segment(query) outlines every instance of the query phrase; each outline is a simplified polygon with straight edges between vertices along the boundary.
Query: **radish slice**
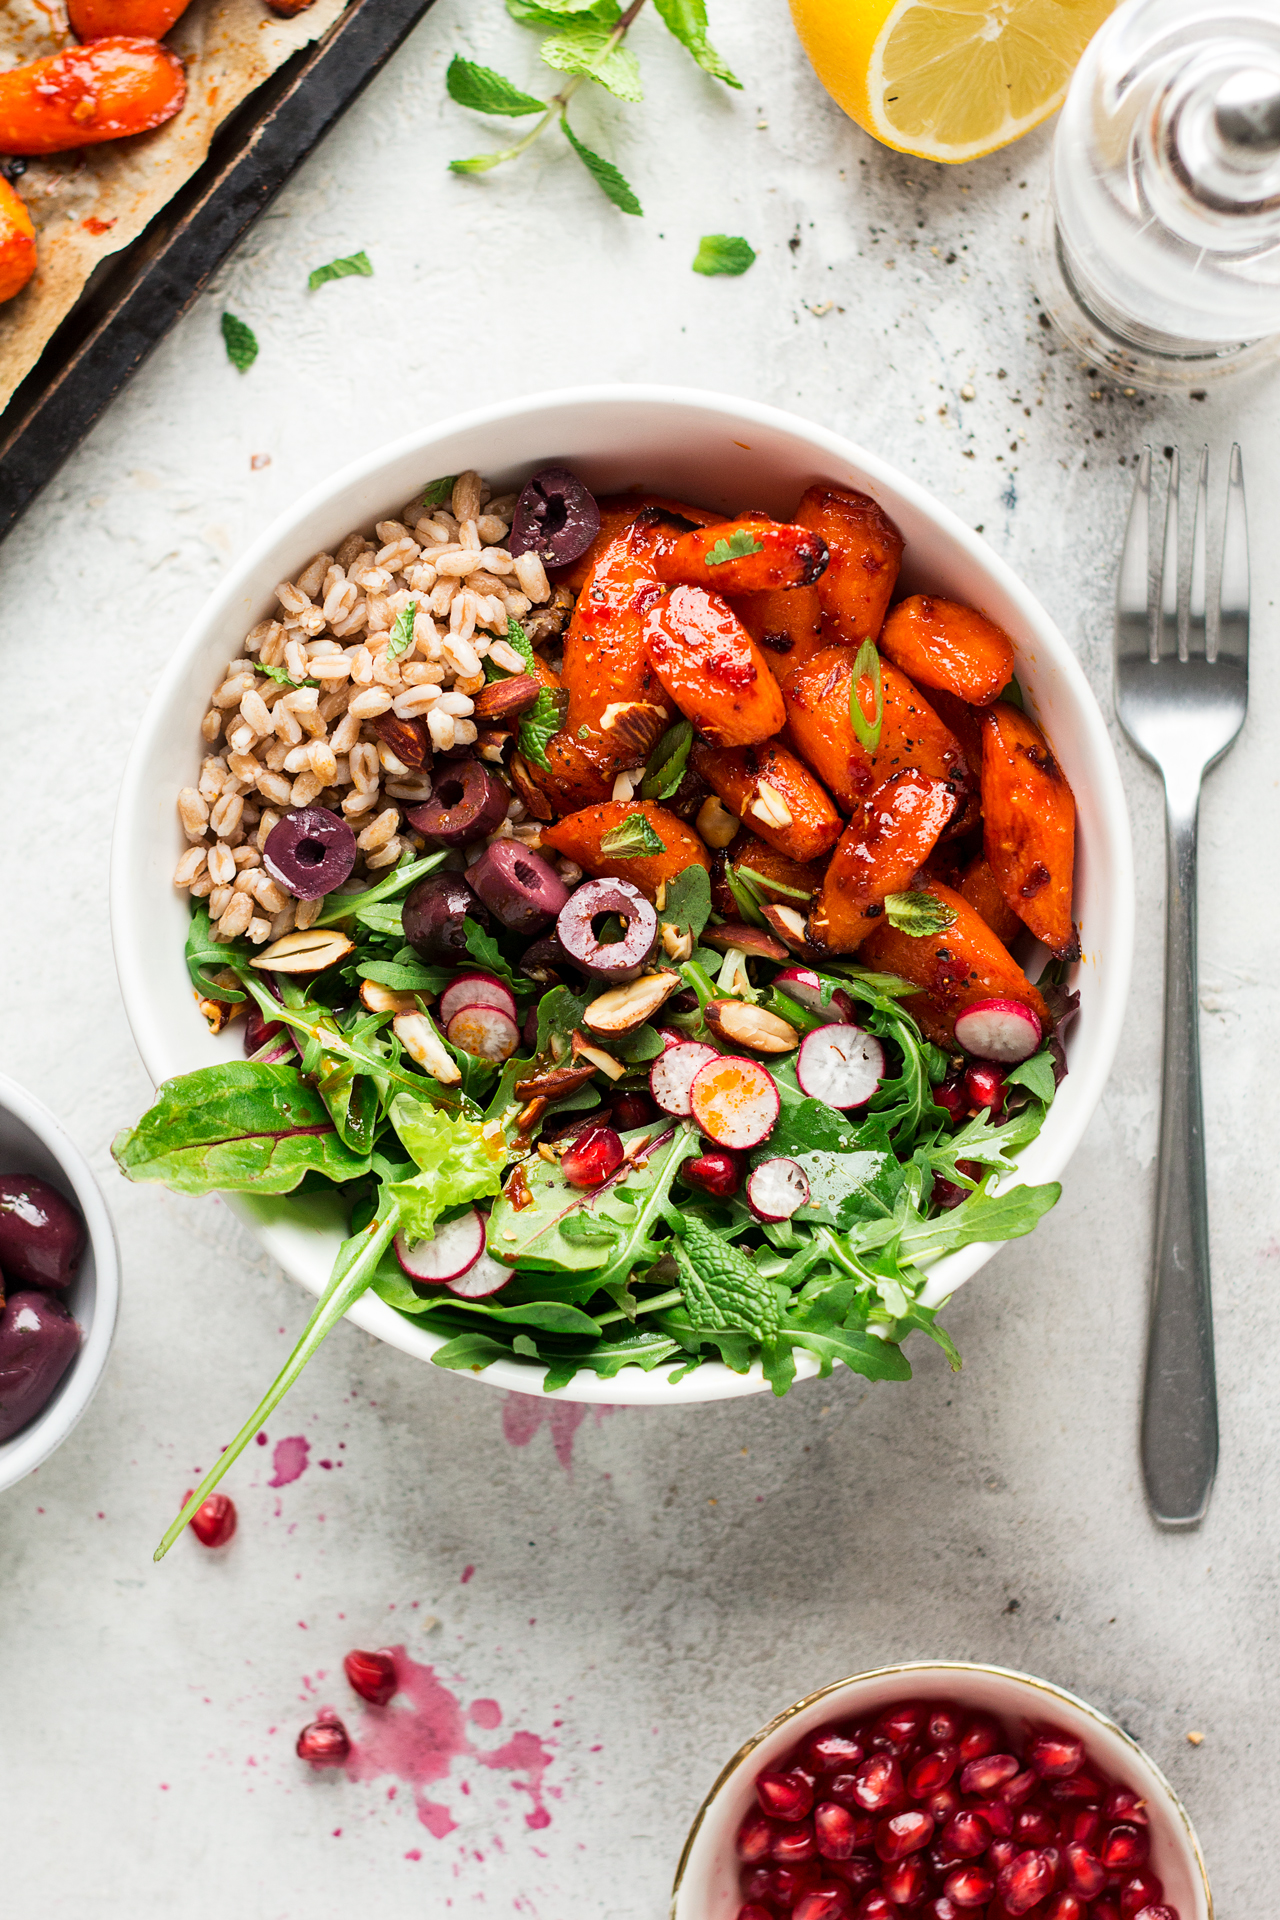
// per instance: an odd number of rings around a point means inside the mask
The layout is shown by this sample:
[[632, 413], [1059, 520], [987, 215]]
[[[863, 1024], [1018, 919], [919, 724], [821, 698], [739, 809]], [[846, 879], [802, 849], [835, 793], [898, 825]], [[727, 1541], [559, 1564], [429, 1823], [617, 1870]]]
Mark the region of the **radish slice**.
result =
[[449, 1284], [465, 1275], [480, 1259], [485, 1249], [485, 1223], [478, 1210], [472, 1206], [465, 1214], [437, 1227], [433, 1237], [412, 1244], [402, 1232], [395, 1237], [395, 1249], [400, 1265], [410, 1279], [427, 1284]]
[[665, 1047], [669, 1047], [688, 1044], [688, 1035], [670, 1026], [658, 1025], [654, 1030], [662, 1040]]
[[451, 1045], [473, 1056], [497, 1062], [505, 1061], [516, 1051], [520, 1036], [515, 1020], [497, 1008], [481, 1004], [470, 1004], [455, 1014], [446, 1026], [446, 1036]]
[[822, 998], [822, 984], [817, 974], [811, 969], [802, 967], [788, 967], [775, 976], [773, 985], [798, 1004], [828, 1024], [853, 1024], [855, 1020], [855, 1008], [850, 996], [842, 990], [836, 989], [825, 1005]]
[[1040, 1046], [1043, 1026], [1033, 1010], [1020, 1003], [1006, 999], [994, 998], [969, 1005], [955, 1020], [955, 1037], [967, 1054], [1002, 1064], [1013, 1064], [1029, 1058]]
[[757, 1061], [745, 1057], [716, 1055], [696, 1073], [690, 1091], [690, 1112], [704, 1133], [718, 1145], [741, 1151], [762, 1143], [769, 1135], [777, 1119], [781, 1103], [773, 1076]]
[[485, 1251], [477, 1261], [464, 1272], [445, 1283], [449, 1291], [463, 1299], [480, 1299], [499, 1292], [513, 1277], [513, 1270], [500, 1264]]
[[762, 1221], [775, 1222], [789, 1219], [798, 1208], [808, 1204], [810, 1197], [809, 1181], [802, 1168], [793, 1159], [778, 1157], [763, 1162], [752, 1171], [747, 1183], [747, 1199], [753, 1213]]
[[810, 1033], [802, 1043], [797, 1060], [797, 1078], [802, 1091], [836, 1109], [850, 1109], [863, 1105], [874, 1094], [886, 1067], [880, 1042], [853, 1024], [828, 1025]]
[[664, 1112], [680, 1117], [688, 1117], [691, 1112], [690, 1092], [694, 1078], [705, 1065], [720, 1058], [717, 1050], [703, 1043], [691, 1042], [683, 1035], [655, 1060], [650, 1070], [649, 1083], [653, 1099]]
[[444, 991], [439, 1002], [439, 1018], [446, 1027], [451, 1019], [466, 1007], [481, 1006], [497, 1009], [514, 1022], [517, 1017], [516, 1001], [508, 988], [495, 976], [485, 973], [469, 973], [456, 977]]

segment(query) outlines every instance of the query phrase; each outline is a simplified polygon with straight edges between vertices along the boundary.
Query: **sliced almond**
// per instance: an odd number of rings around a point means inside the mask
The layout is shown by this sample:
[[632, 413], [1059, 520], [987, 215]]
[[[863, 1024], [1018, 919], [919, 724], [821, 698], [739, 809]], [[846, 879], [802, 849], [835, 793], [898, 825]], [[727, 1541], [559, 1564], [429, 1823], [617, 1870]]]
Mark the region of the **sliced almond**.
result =
[[601, 716], [598, 730], [612, 734], [610, 745], [616, 748], [634, 751], [642, 760], [656, 743], [667, 726], [669, 715], [667, 707], [645, 702], [620, 702], [608, 704]]
[[514, 1092], [517, 1099], [532, 1099], [543, 1097], [549, 1100], [559, 1099], [577, 1090], [592, 1078], [594, 1069], [589, 1066], [585, 1068], [559, 1068], [550, 1072], [531, 1076], [516, 1082]]
[[648, 975], [600, 995], [585, 1011], [583, 1022], [595, 1032], [620, 1035], [631, 1031], [644, 1023], [682, 985], [676, 973], [661, 972]]
[[206, 1022], [211, 1034], [217, 1035], [240, 1009], [237, 1003], [230, 1003], [202, 996], [197, 990], [196, 996], [199, 1011]]
[[414, 1012], [419, 1010], [417, 997], [413, 993], [397, 992], [371, 980], [363, 980], [360, 989], [360, 999], [368, 1010], [378, 1013], [391, 1013]]
[[692, 933], [687, 929], [682, 929], [670, 923], [663, 923], [661, 937], [663, 951], [666, 957], [676, 963], [688, 961], [692, 957], [693, 947]]
[[771, 903], [764, 906], [764, 913], [771, 926], [793, 954], [811, 960], [822, 957], [822, 951], [811, 944], [807, 937], [807, 928], [804, 916], [795, 908]]
[[500, 720], [511, 720], [525, 713], [535, 705], [541, 689], [538, 679], [532, 674], [525, 673], [490, 683], [481, 690], [474, 702], [474, 719], [479, 722], [493, 723]]
[[776, 829], [784, 829], [793, 824], [793, 815], [784, 797], [773, 784], [765, 780], [759, 780], [750, 811], [755, 817]]
[[800, 1036], [788, 1022], [765, 1010], [736, 1000], [712, 1000], [703, 1012], [706, 1024], [717, 1037], [754, 1051], [775, 1054], [791, 1051], [798, 1046]]
[[581, 1033], [575, 1030], [573, 1037], [573, 1055], [589, 1061], [593, 1068], [604, 1072], [608, 1078], [616, 1081], [624, 1076], [626, 1068], [607, 1053], [589, 1043]]
[[419, 1011], [399, 1013], [393, 1021], [393, 1030], [410, 1056], [442, 1085], [455, 1085], [461, 1081], [461, 1071], [426, 1014]]
[[316, 928], [289, 932], [254, 957], [251, 963], [257, 969], [303, 974], [320, 972], [343, 958], [352, 951], [354, 943], [338, 930]]

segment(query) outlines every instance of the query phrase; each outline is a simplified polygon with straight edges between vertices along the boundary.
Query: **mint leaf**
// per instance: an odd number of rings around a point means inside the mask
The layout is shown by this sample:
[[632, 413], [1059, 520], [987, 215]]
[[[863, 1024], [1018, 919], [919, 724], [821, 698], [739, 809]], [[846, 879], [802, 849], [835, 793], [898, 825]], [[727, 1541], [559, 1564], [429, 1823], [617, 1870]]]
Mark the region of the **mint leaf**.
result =
[[623, 212], [638, 217], [643, 216], [643, 209], [632, 189], [618, 169], [611, 163], [586, 146], [574, 133], [566, 118], [562, 113], [561, 125], [571, 146], [608, 198]]
[[642, 797], [651, 800], [664, 800], [673, 797], [682, 782], [693, 735], [692, 724], [685, 719], [665, 732], [650, 755], [641, 789]]
[[439, 478], [428, 484], [422, 491], [421, 499], [424, 507], [429, 509], [449, 504], [458, 475], [451, 475]]
[[676, 1262], [687, 1311], [695, 1327], [746, 1331], [764, 1343], [775, 1335], [779, 1325], [778, 1294], [772, 1281], [763, 1277], [743, 1251], [707, 1227], [696, 1215], [688, 1214], [679, 1220], [680, 1238], [670, 1242], [670, 1251]]
[[601, 851], [608, 856], [617, 858], [654, 856], [666, 852], [666, 845], [643, 814], [635, 813], [602, 836], [600, 844]]
[[247, 371], [258, 357], [259, 345], [253, 330], [244, 322], [229, 312], [223, 312], [221, 319], [221, 330], [229, 360], [241, 372]]
[[560, 27], [566, 16], [588, 16], [609, 25], [616, 24], [621, 12], [616, 0], [507, 0], [507, 9], [512, 18], [524, 24]]
[[308, 280], [309, 289], [313, 290], [330, 281], [353, 276], [372, 277], [373, 268], [365, 250], [355, 254], [338, 258], [312, 271]]
[[546, 102], [523, 91], [497, 72], [455, 55], [447, 69], [446, 84], [450, 97], [460, 105], [482, 113], [512, 117], [522, 117], [545, 110]]
[[560, 731], [568, 703], [568, 693], [562, 690], [543, 687], [534, 705], [523, 717], [518, 730], [517, 743], [520, 751], [526, 759], [545, 771], [551, 771], [546, 752], [546, 746], [553, 735]]
[[726, 540], [723, 536], [717, 540], [705, 556], [707, 566], [717, 566], [738, 558], [744, 558], [764, 550], [763, 545], [747, 529], [739, 529]]
[[741, 90], [742, 84], [709, 42], [706, 31], [707, 19], [704, 0], [655, 0], [656, 10], [670, 31], [686, 48], [700, 67], [709, 74], [731, 87]]
[[738, 276], [746, 272], [757, 258], [756, 252], [743, 237], [719, 234], [703, 235], [692, 265], [693, 271], [706, 276], [723, 275]]
[[540, 51], [543, 61], [554, 69], [583, 75], [603, 86], [623, 101], [638, 103], [644, 98], [638, 61], [633, 53], [625, 46], [611, 44], [613, 37], [609, 28], [589, 20], [575, 20], [558, 33], [544, 40]]
[[929, 937], [942, 932], [955, 921], [956, 912], [925, 890], [889, 894], [884, 901], [885, 916], [894, 928], [914, 937]]
[[[869, 753], [879, 747], [883, 722], [884, 700], [879, 654], [873, 642], [868, 640], [862, 643], [855, 660], [853, 674], [850, 681], [849, 703], [850, 719], [859, 742]], [[875, 697], [875, 721], [868, 722], [862, 707], [858, 691], [862, 677], [872, 678]]]
[[413, 648], [415, 642], [416, 604], [410, 601], [400, 611], [393, 626], [385, 653], [386, 661], [394, 661]]
[[295, 690], [301, 687], [318, 687], [320, 682], [312, 677], [298, 682], [291, 678], [285, 669], [277, 666], [269, 666], [259, 661], [254, 669], [278, 683]]
[[533, 648], [521, 623], [513, 618], [509, 617], [506, 638], [509, 645], [520, 654], [528, 669], [532, 670], [535, 665]]
[[1056, 1082], [1053, 1057], [1047, 1048], [1005, 1072], [1005, 1085], [1018, 1085], [1028, 1088], [1033, 1095], [1047, 1104], [1053, 1101], [1056, 1090]]

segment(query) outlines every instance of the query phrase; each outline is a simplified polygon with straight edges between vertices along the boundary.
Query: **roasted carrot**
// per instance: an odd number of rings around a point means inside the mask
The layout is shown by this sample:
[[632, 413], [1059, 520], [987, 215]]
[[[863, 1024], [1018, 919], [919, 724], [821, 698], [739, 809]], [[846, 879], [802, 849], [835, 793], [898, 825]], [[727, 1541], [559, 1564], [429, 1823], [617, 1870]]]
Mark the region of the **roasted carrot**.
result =
[[[854, 730], [849, 704], [856, 656], [851, 647], [827, 647], [786, 679], [785, 695], [790, 742], [845, 813], [852, 813], [894, 772], [908, 765], [951, 785], [961, 800], [971, 784], [969, 771], [957, 740], [904, 675], [889, 663], [881, 663], [884, 710], [878, 747], [864, 749]], [[865, 675], [859, 689], [861, 708], [869, 721], [875, 717], [874, 688]]]
[[725, 602], [702, 587], [680, 585], [653, 604], [646, 618], [646, 649], [651, 666], [672, 702], [714, 746], [737, 747], [761, 743], [780, 731], [786, 717], [781, 691], [764, 657]]
[[[709, 871], [711, 860], [701, 840], [676, 816], [654, 802], [606, 802], [572, 814], [544, 832], [542, 841], [595, 876], [628, 879], [650, 898], [655, 900], [658, 886], [671, 881], [695, 864]], [[606, 837], [634, 821], [641, 814], [663, 844], [660, 853], [633, 855], [607, 853], [602, 844]]]
[[812, 586], [827, 566], [827, 546], [821, 535], [807, 527], [773, 521], [754, 513], [663, 539], [655, 555], [655, 570], [662, 581], [700, 586], [721, 595], [763, 592]]
[[996, 702], [984, 715], [981, 784], [985, 855], [1007, 904], [1022, 922], [1061, 959], [1077, 959], [1081, 950], [1072, 917], [1075, 810], [1072, 792], [1041, 730], [1026, 714], [1008, 703]]
[[1049, 1020], [1042, 996], [967, 900], [934, 880], [921, 878], [917, 886], [956, 916], [941, 932], [922, 936], [900, 931], [884, 917], [860, 947], [860, 963], [910, 981], [922, 990], [901, 1003], [916, 1018], [927, 1037], [945, 1047], [953, 1046], [955, 1017], [967, 1007], [988, 998], [1008, 998], [1031, 1008], [1045, 1026]]
[[803, 915], [821, 887], [824, 870], [824, 862], [799, 863], [791, 859], [744, 829], [738, 833], [725, 854], [716, 856], [712, 865], [713, 903], [716, 911], [731, 919], [737, 918], [741, 910], [724, 878], [725, 866], [731, 866], [767, 902], [789, 906]]
[[817, 586], [824, 613], [824, 630], [829, 643], [853, 645], [878, 635], [896, 582], [904, 543], [900, 532], [872, 497], [865, 494], [826, 485], [814, 485], [807, 490], [794, 517], [797, 523], [821, 533], [829, 549], [829, 563]]
[[822, 635], [822, 607], [816, 587], [798, 587], [765, 593], [725, 595], [726, 601], [768, 661], [779, 685], [825, 645]]
[[884, 623], [878, 643], [881, 652], [888, 655], [916, 684], [931, 689], [940, 689], [975, 705], [987, 705], [1008, 685], [1015, 664], [1013, 644], [1001, 629], [972, 608], [928, 595], [913, 595], [892, 608]]
[[25, 204], [7, 180], [0, 174], [0, 302], [6, 301], [18, 293], [30, 280], [36, 269], [37, 253], [33, 222]]
[[184, 103], [186, 81], [182, 63], [167, 48], [150, 39], [112, 38], [73, 48], [0, 74], [0, 154], [31, 156], [58, 152], [144, 132], [170, 119]]
[[86, 42], [107, 37], [124, 37], [148, 39], [161, 39], [186, 9], [191, 0], [68, 0], [67, 12], [71, 28], [79, 39]]
[[954, 889], [966, 899], [1007, 948], [1021, 931], [1022, 923], [1006, 902], [995, 876], [984, 855], [979, 853], [964, 868]]
[[824, 858], [839, 839], [843, 822], [824, 789], [796, 757], [774, 739], [760, 745], [734, 749], [712, 747], [698, 742], [689, 757], [692, 769], [741, 821], [763, 840], [788, 857], [801, 863]]
[[807, 933], [811, 943], [839, 954], [856, 951], [880, 921], [886, 896], [904, 891], [929, 855], [956, 806], [956, 794], [947, 783], [905, 767], [876, 789], [844, 833], [827, 868], [821, 892], [809, 918]]
[[563, 730], [573, 741], [586, 741], [623, 756], [622, 765], [639, 765], [671, 719], [672, 710], [646, 654], [646, 608], [663, 594], [652, 572], [651, 559], [656, 537], [653, 528], [631, 525], [615, 535], [594, 565], [578, 597], [565, 639], [562, 681], [570, 696]]
[[[547, 766], [542, 767], [518, 754], [512, 756], [511, 771], [520, 794], [536, 817], [547, 819], [573, 813], [610, 798], [617, 774], [624, 770], [624, 761], [634, 766], [635, 758], [588, 742], [579, 742], [563, 731], [554, 734], [544, 748]], [[540, 795], [544, 804], [540, 808], [530, 795]]]
[[643, 514], [651, 510], [699, 525], [708, 524], [723, 517], [719, 512], [675, 500], [666, 496], [650, 493], [599, 496], [597, 503], [601, 518], [600, 530], [591, 545], [581, 557], [566, 568], [554, 570], [554, 580], [576, 593], [580, 591], [591, 569], [614, 537], [631, 525]]

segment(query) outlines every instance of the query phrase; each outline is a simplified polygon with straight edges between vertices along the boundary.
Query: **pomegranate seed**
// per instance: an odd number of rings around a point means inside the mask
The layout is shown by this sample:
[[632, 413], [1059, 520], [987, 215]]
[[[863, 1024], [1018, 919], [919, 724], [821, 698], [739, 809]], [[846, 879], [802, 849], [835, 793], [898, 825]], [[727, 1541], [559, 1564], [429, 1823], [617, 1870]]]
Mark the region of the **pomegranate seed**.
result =
[[875, 1849], [879, 1857], [886, 1862], [898, 1861], [926, 1846], [934, 1833], [934, 1820], [924, 1811], [913, 1810], [900, 1813], [882, 1821], [876, 1831]]
[[1038, 1777], [1031, 1770], [1027, 1769], [1020, 1772], [1007, 1781], [999, 1790], [999, 1797], [1008, 1805], [1015, 1808], [1021, 1807], [1031, 1796], [1040, 1784]]
[[1090, 1907], [1090, 1920], [1123, 1920], [1118, 1903], [1110, 1899], [1105, 1899]]
[[814, 1808], [813, 1820], [817, 1850], [824, 1858], [847, 1859], [852, 1855], [859, 1843], [858, 1829], [862, 1822], [846, 1808], [832, 1802], [823, 1802]]
[[1017, 1858], [1022, 1849], [1010, 1839], [1002, 1839], [994, 1842], [987, 1852], [987, 1861], [992, 1871], [998, 1875], [1011, 1861]]
[[953, 1856], [960, 1859], [976, 1858], [986, 1851], [992, 1840], [992, 1830], [983, 1815], [970, 1809], [956, 1814], [944, 1831], [942, 1838], [944, 1845]]
[[633, 1092], [617, 1096], [610, 1105], [609, 1118], [616, 1131], [623, 1132], [650, 1124], [658, 1118], [657, 1106], [648, 1095], [640, 1092]]
[[1060, 1827], [1061, 1837], [1066, 1841], [1077, 1841], [1091, 1848], [1097, 1840], [1102, 1826], [1101, 1816], [1096, 1809], [1088, 1808], [1064, 1815]]
[[680, 1177], [686, 1182], [715, 1197], [729, 1197], [737, 1192], [742, 1182], [744, 1168], [743, 1155], [730, 1150], [716, 1148], [682, 1162]]
[[999, 1117], [1003, 1109], [1005, 1093], [1005, 1076], [1000, 1069], [984, 1064], [974, 1064], [967, 1069], [964, 1079], [965, 1090], [972, 1106], [990, 1109], [993, 1119]]
[[996, 1881], [991, 1874], [976, 1866], [967, 1866], [954, 1870], [945, 1881], [945, 1894], [960, 1908], [973, 1908], [987, 1905], [995, 1890]]
[[756, 1783], [757, 1798], [764, 1813], [785, 1821], [801, 1821], [812, 1809], [814, 1798], [814, 1784], [811, 1777], [797, 1770], [786, 1772], [768, 1770], [759, 1776]]
[[1015, 1816], [1013, 1837], [1024, 1846], [1047, 1846], [1057, 1838], [1057, 1825], [1050, 1814], [1040, 1807], [1023, 1807]]
[[925, 1798], [950, 1780], [959, 1763], [959, 1749], [957, 1744], [951, 1743], [930, 1751], [912, 1767], [907, 1778], [907, 1789], [911, 1798], [919, 1800]]
[[298, 1737], [295, 1750], [298, 1756], [314, 1766], [339, 1766], [345, 1762], [350, 1752], [350, 1741], [343, 1723], [335, 1718], [317, 1719], [304, 1727]]
[[959, 1744], [961, 1721], [958, 1711], [950, 1706], [942, 1706], [933, 1708], [928, 1719], [926, 1730], [929, 1739], [937, 1746]]
[[748, 1903], [740, 1908], [736, 1920], [773, 1920], [773, 1915], [769, 1909], [757, 1903]]
[[1144, 1865], [1149, 1853], [1149, 1836], [1145, 1828], [1126, 1824], [1113, 1827], [1106, 1836], [1099, 1850], [1100, 1861], [1110, 1872], [1125, 1871]]
[[1145, 1826], [1148, 1824], [1147, 1802], [1127, 1787], [1112, 1787], [1107, 1796], [1103, 1811], [1105, 1819], [1109, 1822], [1120, 1822]]
[[[223, 1493], [213, 1493], [197, 1508], [189, 1524], [200, 1543], [208, 1548], [217, 1548], [226, 1544], [236, 1532], [237, 1517], [236, 1509], [231, 1499]], [[192, 1490], [188, 1489], [183, 1498], [183, 1506], [191, 1498]]]
[[871, 1753], [855, 1773], [854, 1796], [859, 1806], [869, 1813], [890, 1813], [900, 1806], [905, 1796], [901, 1767], [897, 1758], [887, 1753]]
[[861, 1742], [844, 1734], [828, 1730], [820, 1730], [805, 1741], [801, 1750], [801, 1764], [805, 1770], [816, 1774], [849, 1771], [856, 1767], [865, 1756], [865, 1749]]
[[927, 1920], [960, 1920], [961, 1911], [949, 1897], [944, 1894], [929, 1903], [924, 1910]]
[[926, 1709], [913, 1705], [904, 1705], [890, 1710], [880, 1716], [873, 1727], [872, 1745], [885, 1743], [896, 1749], [904, 1748], [916, 1738], [924, 1726], [926, 1717]]
[[1007, 1839], [1013, 1834], [1014, 1811], [1000, 1799], [981, 1803], [975, 1810], [985, 1819], [996, 1838]]
[[1066, 1892], [1058, 1894], [1051, 1903], [1046, 1912], [1045, 1920], [1085, 1920], [1086, 1912], [1085, 1905], [1075, 1896]]
[[844, 1920], [852, 1913], [853, 1899], [847, 1887], [838, 1881], [824, 1881], [809, 1890], [798, 1900], [793, 1910], [796, 1920]]
[[1029, 1766], [1042, 1777], [1063, 1777], [1072, 1775], [1080, 1769], [1084, 1760], [1084, 1747], [1080, 1740], [1059, 1732], [1047, 1732], [1036, 1736], [1031, 1743], [1028, 1754]]
[[753, 1864], [769, 1857], [777, 1829], [772, 1821], [757, 1809], [752, 1809], [745, 1818], [738, 1832], [736, 1843], [738, 1857], [747, 1864]]
[[969, 1720], [960, 1741], [960, 1758], [963, 1765], [996, 1752], [1000, 1747], [1002, 1736], [997, 1723], [988, 1716], [980, 1715]]
[[857, 1774], [853, 1772], [842, 1772], [829, 1778], [825, 1784], [825, 1791], [828, 1797], [842, 1805], [852, 1808], [860, 1806], [857, 1796], [858, 1788]]
[[1022, 1915], [1045, 1899], [1053, 1889], [1053, 1868], [1043, 1852], [1033, 1849], [1021, 1853], [1000, 1872], [998, 1878], [998, 1892], [1010, 1914]]
[[560, 1166], [570, 1186], [587, 1189], [599, 1187], [613, 1174], [622, 1163], [624, 1151], [619, 1135], [610, 1127], [592, 1127], [580, 1134], [561, 1157]]
[[1130, 1877], [1120, 1889], [1119, 1904], [1123, 1920], [1133, 1920], [1144, 1906], [1160, 1903], [1163, 1893], [1163, 1883], [1155, 1874], [1144, 1870]]
[[394, 1657], [389, 1650], [373, 1651], [354, 1650], [344, 1658], [344, 1670], [351, 1686], [365, 1700], [380, 1706], [387, 1704], [397, 1690], [397, 1682]]
[[960, 1810], [961, 1802], [958, 1791], [952, 1784], [939, 1789], [930, 1795], [925, 1802], [925, 1810], [929, 1812], [939, 1826], [944, 1825]]
[[944, 1081], [932, 1088], [932, 1097], [936, 1105], [944, 1109], [953, 1123], [959, 1124], [967, 1117], [970, 1103], [960, 1076], [948, 1075]]
[[1097, 1856], [1083, 1843], [1074, 1840], [1066, 1845], [1063, 1856], [1066, 1885], [1071, 1892], [1086, 1902], [1094, 1900], [1101, 1892], [1106, 1880], [1106, 1872]]
[[771, 1898], [773, 1885], [772, 1875], [768, 1868], [758, 1866], [744, 1869], [739, 1876], [739, 1887], [744, 1896], [749, 1902], [762, 1903]]
[[848, 1885], [853, 1893], [861, 1893], [878, 1883], [879, 1875], [875, 1862], [863, 1854], [856, 1854], [845, 1860], [828, 1860], [826, 1869], [830, 1875], [838, 1878]]
[[994, 1754], [971, 1761], [962, 1771], [959, 1784], [962, 1794], [989, 1797], [1020, 1772], [1019, 1761], [1012, 1754]]
[[793, 1865], [776, 1866], [770, 1875], [770, 1896], [775, 1903], [790, 1909], [800, 1897], [823, 1879], [822, 1871], [816, 1861], [803, 1861]]
[[1078, 1772], [1068, 1777], [1049, 1779], [1047, 1790], [1052, 1799], [1058, 1801], [1079, 1801], [1100, 1802], [1103, 1796], [1103, 1788], [1096, 1778], [1084, 1772]]
[[924, 1862], [916, 1855], [911, 1855], [886, 1867], [881, 1879], [881, 1890], [887, 1900], [895, 1906], [910, 1906], [922, 1899], [927, 1883], [927, 1872]]
[[789, 1866], [811, 1860], [817, 1851], [815, 1834], [811, 1822], [807, 1820], [779, 1828], [775, 1835], [771, 1848], [771, 1858], [780, 1865]]
[[894, 1908], [882, 1890], [877, 1887], [864, 1895], [855, 1911], [857, 1920], [893, 1920]]
[[1142, 1908], [1134, 1920], [1180, 1920], [1176, 1910], [1164, 1904], [1157, 1904]]

